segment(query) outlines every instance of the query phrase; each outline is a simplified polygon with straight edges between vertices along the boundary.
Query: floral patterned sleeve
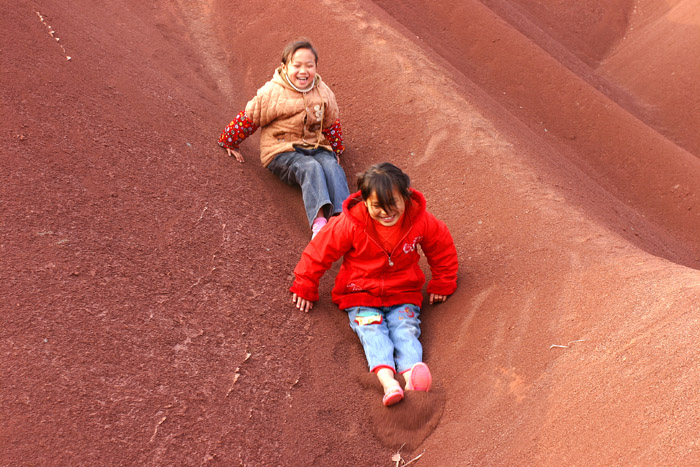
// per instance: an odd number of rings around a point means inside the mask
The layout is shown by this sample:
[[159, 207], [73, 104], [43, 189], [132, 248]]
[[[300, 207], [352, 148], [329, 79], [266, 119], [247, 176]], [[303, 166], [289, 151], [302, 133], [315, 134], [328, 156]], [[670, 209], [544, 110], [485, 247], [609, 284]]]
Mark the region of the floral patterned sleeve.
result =
[[337, 120], [328, 128], [322, 130], [326, 138], [330, 143], [333, 150], [338, 157], [343, 153], [344, 149], [342, 132], [340, 123], [338, 118]]
[[237, 149], [241, 142], [256, 131], [257, 127], [246, 115], [245, 111], [241, 111], [224, 129], [219, 139], [219, 145], [225, 148], [233, 149]]

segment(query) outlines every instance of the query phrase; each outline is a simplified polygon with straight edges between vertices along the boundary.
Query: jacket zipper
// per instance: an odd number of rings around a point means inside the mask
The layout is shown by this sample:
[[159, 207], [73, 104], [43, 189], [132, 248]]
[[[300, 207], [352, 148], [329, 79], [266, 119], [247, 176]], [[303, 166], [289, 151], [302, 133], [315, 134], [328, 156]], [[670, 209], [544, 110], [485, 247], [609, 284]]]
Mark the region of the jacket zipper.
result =
[[389, 255], [389, 266], [393, 267], [394, 263], [391, 259], [391, 257], [394, 253], [397, 247], [402, 244], [407, 237], [410, 232], [412, 228], [412, 224], [410, 224], [408, 229], [404, 235], [397, 244]]
[[411, 223], [405, 234], [401, 238], [397, 244], [394, 248], [390, 253], [385, 250], [373, 237], [373, 236], [368, 233], [365, 228], [365, 232], [367, 235], [387, 256], [388, 263], [390, 267], [395, 266], [391, 258], [397, 247], [403, 243], [403, 242], [408, 236], [412, 228], [413, 224]]

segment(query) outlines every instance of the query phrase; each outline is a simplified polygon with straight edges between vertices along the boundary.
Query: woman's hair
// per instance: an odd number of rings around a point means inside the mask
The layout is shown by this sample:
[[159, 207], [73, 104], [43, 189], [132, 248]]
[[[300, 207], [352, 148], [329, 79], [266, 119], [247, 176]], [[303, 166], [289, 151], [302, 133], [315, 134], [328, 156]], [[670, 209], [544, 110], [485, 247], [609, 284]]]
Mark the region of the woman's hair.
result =
[[316, 51], [310, 42], [306, 39], [300, 39], [286, 45], [283, 51], [282, 58], [282, 64], [286, 65], [293, 56], [296, 51], [300, 49], [309, 49], [314, 55], [315, 59], [315, 63], [318, 63], [318, 55]]
[[393, 193], [394, 189], [408, 202], [411, 197], [409, 190], [410, 184], [410, 178], [396, 166], [388, 162], [384, 162], [373, 165], [364, 172], [357, 175], [357, 187], [361, 194], [363, 200], [367, 200], [375, 192], [380, 207], [386, 212], [390, 212], [396, 205]]

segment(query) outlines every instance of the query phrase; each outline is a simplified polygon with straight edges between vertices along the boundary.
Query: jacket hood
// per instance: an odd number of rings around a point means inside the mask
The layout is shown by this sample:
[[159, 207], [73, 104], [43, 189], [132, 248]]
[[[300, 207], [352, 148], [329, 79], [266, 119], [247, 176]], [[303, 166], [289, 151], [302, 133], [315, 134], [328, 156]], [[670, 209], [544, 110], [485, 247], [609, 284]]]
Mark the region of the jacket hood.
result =
[[[281, 66], [275, 70], [273, 76], [272, 81], [276, 83], [281, 85], [287, 89], [298, 92], [300, 92], [292, 86], [289, 81]], [[322, 79], [320, 75], [316, 74], [314, 78], [314, 84], [312, 89], [319, 85], [321, 83]]]
[[[356, 224], [364, 227], [370, 218], [368, 211], [362, 200], [361, 192], [357, 191], [348, 197], [343, 204], [343, 212]], [[412, 219], [416, 219], [426, 211], [426, 199], [422, 193], [412, 188], [408, 188], [412, 199], [409, 205], [408, 203], [404, 215], [409, 215]]]

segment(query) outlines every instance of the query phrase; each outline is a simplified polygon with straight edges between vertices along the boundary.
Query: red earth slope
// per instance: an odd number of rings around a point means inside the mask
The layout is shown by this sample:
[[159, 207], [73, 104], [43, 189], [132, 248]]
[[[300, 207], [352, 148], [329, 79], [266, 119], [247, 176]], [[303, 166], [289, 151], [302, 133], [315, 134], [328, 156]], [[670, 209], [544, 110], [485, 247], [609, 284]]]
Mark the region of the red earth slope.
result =
[[[609, 2], [557, 2], [548, 10], [526, 1], [421, 2], [255, 1], [157, 2], [115, 1], [106, 6], [77, 1], [19, 2], [0, 18], [0, 124], [4, 145], [0, 179], [1, 318], [0, 457], [3, 465], [392, 465], [391, 456], [400, 447], [406, 460], [422, 452], [421, 465], [683, 464], [697, 460], [698, 298], [698, 163], [687, 121], [669, 118], [672, 93], [641, 92], [654, 86], [649, 75], [635, 89], [629, 81], [631, 61], [653, 69], [670, 63], [686, 78], [699, 71], [680, 46], [670, 59], [641, 46], [676, 9], [654, 9], [642, 23], [634, 13], [650, 7], [650, 1]], [[338, 96], [348, 148], [343, 163], [349, 178], [371, 163], [390, 159], [404, 168], [427, 197], [430, 209], [451, 227], [462, 263], [459, 291], [445, 304], [424, 309], [424, 354], [436, 377], [436, 390], [425, 397], [410, 397], [393, 411], [381, 408], [379, 391], [367, 374], [359, 343], [328, 297], [332, 274], [323, 282], [323, 298], [309, 316], [296, 312], [288, 302], [289, 275], [309, 237], [298, 191], [277, 181], [257, 162], [257, 137], [244, 144], [245, 165], [236, 164], [214, 143], [221, 129], [274, 70], [285, 42], [304, 34], [320, 49], [319, 71]], [[682, 44], [693, 29], [668, 27], [662, 33]], [[580, 30], [557, 26], [582, 17], [592, 28]], [[699, 14], [690, 2], [676, 1], [687, 19]]]

